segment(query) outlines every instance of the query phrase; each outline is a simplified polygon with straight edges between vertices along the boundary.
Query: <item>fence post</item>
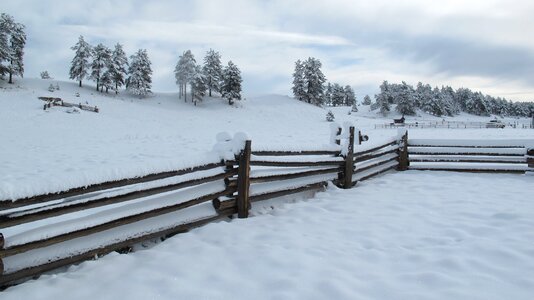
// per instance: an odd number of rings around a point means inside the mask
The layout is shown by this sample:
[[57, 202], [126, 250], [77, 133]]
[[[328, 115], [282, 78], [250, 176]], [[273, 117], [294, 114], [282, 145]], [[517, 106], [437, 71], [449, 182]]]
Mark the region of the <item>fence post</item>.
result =
[[[4, 237], [2, 233], [0, 233], [0, 249], [3, 249], [4, 247]], [[2, 258], [0, 258], [0, 276], [2, 275], [4, 271], [4, 267]]]
[[404, 135], [402, 137], [399, 142], [399, 150], [398, 152], [399, 156], [398, 161], [399, 159], [399, 164], [397, 168], [398, 171], [405, 171], [407, 170], [409, 165], [408, 146], [408, 131], [406, 131]]
[[531, 170], [528, 171], [534, 171], [534, 148], [529, 148], [527, 151], [527, 162], [528, 166]]
[[237, 202], [238, 218], [247, 218], [249, 213], [250, 205], [249, 195], [250, 179], [250, 168], [251, 146], [251, 141], [248, 139], [245, 143], [245, 147], [240, 154], [239, 158], [239, 162], [237, 184]]
[[352, 179], [354, 164], [354, 158], [353, 160], [354, 154], [354, 128], [352, 125], [349, 129], [349, 138], [347, 148], [347, 153], [345, 159], [344, 182], [343, 187], [344, 189], [348, 189], [352, 187]]

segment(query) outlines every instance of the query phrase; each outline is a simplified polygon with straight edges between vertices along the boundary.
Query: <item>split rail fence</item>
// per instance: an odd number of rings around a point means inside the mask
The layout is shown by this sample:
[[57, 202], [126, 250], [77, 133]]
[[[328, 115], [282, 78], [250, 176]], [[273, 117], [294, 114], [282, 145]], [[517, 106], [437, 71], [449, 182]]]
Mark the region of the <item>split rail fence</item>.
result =
[[[338, 132], [337, 150], [275, 151], [254, 151], [251, 141], [246, 141], [243, 150], [232, 160], [216, 161], [191, 168], [153, 174], [70, 189], [56, 193], [35, 196], [22, 199], [0, 200], [0, 286], [9, 286], [52, 270], [94, 258], [115, 251], [128, 251], [131, 246], [147, 240], [161, 239], [236, 214], [241, 218], [247, 218], [253, 202], [309, 191], [318, 191], [331, 182], [343, 188], [350, 188], [359, 182], [393, 169], [401, 171], [411, 169], [437, 170], [492, 171], [524, 171], [534, 169], [534, 154], [532, 149], [528, 151], [518, 143], [493, 145], [487, 141], [467, 146], [461, 142], [424, 140], [408, 140], [408, 132], [377, 145], [368, 147], [359, 145], [368, 138], [350, 127], [341, 144], [341, 128]], [[448, 168], [436, 164], [449, 161], [474, 164], [467, 168]], [[508, 166], [515, 163], [516, 168], [478, 168], [483, 164], [501, 164]]]

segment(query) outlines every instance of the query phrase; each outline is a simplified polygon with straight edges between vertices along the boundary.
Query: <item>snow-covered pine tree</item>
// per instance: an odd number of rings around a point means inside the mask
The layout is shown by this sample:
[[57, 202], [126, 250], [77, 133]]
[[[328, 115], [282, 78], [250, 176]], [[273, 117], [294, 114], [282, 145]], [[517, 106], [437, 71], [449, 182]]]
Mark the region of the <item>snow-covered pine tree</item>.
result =
[[190, 82], [191, 88], [192, 100], [195, 106], [196, 106], [198, 101], [202, 101], [204, 96], [205, 96], [208, 89], [207, 80], [200, 65], [197, 65], [195, 74], [192, 81]]
[[415, 115], [415, 106], [413, 94], [414, 94], [413, 89], [410, 85], [403, 81], [401, 85], [398, 88], [396, 92], [396, 103], [397, 101], [396, 111], [403, 115]]
[[322, 65], [319, 59], [309, 57], [303, 64], [304, 68], [304, 72], [305, 90], [306, 91], [304, 100], [308, 103], [314, 104], [319, 106], [323, 104], [324, 86], [326, 79], [324, 75], [321, 70]]
[[11, 52], [9, 46], [10, 32], [11, 27], [10, 20], [11, 20], [9, 15], [2, 13], [0, 16], [0, 77], [2, 77], [8, 73], [8, 69], [7, 65], [11, 59]]
[[107, 68], [101, 77], [100, 80], [101, 93], [102, 92], [104, 88], [107, 94], [111, 88], [113, 91], [115, 88], [110, 70], [108, 69]]
[[75, 51], [75, 55], [71, 63], [70, 73], [70, 79], [73, 79], [79, 81], [79, 86], [82, 87], [82, 81], [88, 74], [90, 66], [89, 61], [92, 56], [91, 46], [84, 40], [83, 36], [79, 36], [79, 41], [70, 49]]
[[235, 99], [241, 100], [241, 84], [242, 82], [241, 73], [238, 67], [231, 61], [229, 61], [227, 66], [224, 68], [223, 75], [223, 83], [221, 89], [222, 97], [228, 100], [229, 105], [233, 104]]
[[324, 105], [329, 106], [333, 106], [332, 99], [332, 85], [329, 81], [326, 86], [324, 97]]
[[326, 120], [329, 122], [333, 122], [335, 119], [335, 117], [332, 111], [330, 109], [326, 115]]
[[9, 83], [13, 83], [13, 75], [23, 77], [24, 69], [23, 59], [24, 53], [24, 47], [26, 43], [26, 35], [24, 31], [25, 25], [15, 22], [12, 16], [3, 13], [0, 17], [0, 75], [9, 74]]
[[110, 63], [112, 52], [110, 49], [101, 43], [94, 47], [92, 53], [93, 60], [91, 66], [91, 74], [90, 78], [96, 82], [96, 89], [97, 91], [101, 88], [100, 81], [105, 71], [105, 69]]
[[187, 102], [186, 91], [187, 93], [187, 84], [191, 82], [194, 78], [196, 73], [196, 61], [191, 51], [187, 49], [179, 59], [175, 68], [175, 74], [176, 82], [179, 86], [179, 97], [184, 96], [184, 101]]
[[344, 89], [344, 105], [349, 106], [353, 106], [353, 108], [356, 104], [356, 98], [355, 93], [351, 86], [350, 85], [346, 85]]
[[127, 73], [128, 61], [126, 54], [123, 49], [123, 47], [121, 44], [117, 43], [112, 53], [111, 58], [107, 67], [110, 79], [114, 86], [115, 93], [117, 94], [120, 87], [122, 87], [125, 83]]
[[364, 105], [371, 105], [372, 101], [370, 97], [368, 96], [370, 95], [365, 95], [362, 103]]
[[41, 79], [48, 80], [46, 79], [51, 79], [50, 75], [49, 75], [48, 71], [44, 70], [46, 71], [41, 72], [40, 75]]
[[390, 102], [392, 98], [389, 88], [389, 85], [387, 81], [384, 81], [380, 86], [380, 93], [376, 95], [375, 96], [375, 100], [378, 107], [379, 108], [382, 115], [385, 116], [391, 111]]
[[304, 75], [304, 66], [301, 60], [297, 60], [295, 63], [295, 69], [293, 75], [293, 85], [292, 89], [294, 97], [298, 100], [303, 101], [304, 101], [306, 92], [305, 82]]
[[357, 104], [358, 103], [354, 102], [351, 107], [351, 112], [358, 112], [358, 109]]
[[344, 105], [345, 101], [345, 91], [343, 87], [339, 84], [338, 83], [334, 83], [333, 85], [332, 83], [332, 94], [331, 96], [332, 106], [340, 106]]
[[210, 49], [206, 54], [204, 58], [204, 64], [202, 68], [202, 71], [205, 83], [207, 85], [209, 93], [209, 97], [213, 96], [212, 95], [212, 90], [220, 93], [220, 89], [222, 74], [223, 70], [221, 62], [221, 55], [216, 51]]
[[151, 82], [152, 84], [151, 76], [152, 72], [151, 65], [146, 49], [139, 49], [135, 54], [130, 57], [129, 76], [126, 84], [127, 90], [131, 91], [134, 94], [143, 97], [150, 93], [151, 93]]

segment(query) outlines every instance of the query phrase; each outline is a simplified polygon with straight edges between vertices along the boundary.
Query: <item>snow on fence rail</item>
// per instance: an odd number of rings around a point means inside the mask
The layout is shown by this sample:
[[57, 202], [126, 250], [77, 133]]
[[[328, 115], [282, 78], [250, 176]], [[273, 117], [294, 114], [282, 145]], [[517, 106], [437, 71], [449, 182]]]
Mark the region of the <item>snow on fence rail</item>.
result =
[[434, 170], [449, 171], [472, 172], [488, 172], [521, 173], [532, 171], [532, 164], [528, 163], [529, 159], [528, 153], [531, 153], [532, 149], [529, 150], [529, 140], [451, 140], [415, 139], [409, 140], [408, 147], [409, 158], [410, 164], [409, 169], [416, 170]]
[[[409, 140], [407, 132], [400, 132], [398, 136], [377, 144], [361, 145], [367, 138], [358, 131], [356, 136], [354, 127], [345, 126], [345, 130], [335, 130], [335, 148], [301, 151], [294, 149], [284, 151], [260, 149], [254, 152], [251, 140], [243, 141], [244, 146], [221, 135], [222, 144], [218, 144], [220, 150], [231, 145], [233, 154], [223, 154], [224, 160], [190, 168], [95, 184], [54, 193], [0, 201], [0, 286], [6, 286], [51, 270], [126, 248], [145, 240], [160, 238], [189, 230], [224, 217], [236, 214], [241, 218], [247, 218], [251, 205], [255, 202], [308, 191], [318, 191], [331, 182], [343, 188], [350, 188], [359, 182], [393, 169], [401, 171], [409, 169], [439, 169], [456, 170], [460, 168], [436, 167], [438, 162], [475, 163], [464, 170], [480, 171], [478, 165], [503, 163], [503, 167], [513, 163], [522, 166], [512, 170], [517, 171], [530, 168], [534, 171], [534, 149], [526, 150], [524, 142]], [[509, 167], [484, 169], [488, 171], [510, 171]]]

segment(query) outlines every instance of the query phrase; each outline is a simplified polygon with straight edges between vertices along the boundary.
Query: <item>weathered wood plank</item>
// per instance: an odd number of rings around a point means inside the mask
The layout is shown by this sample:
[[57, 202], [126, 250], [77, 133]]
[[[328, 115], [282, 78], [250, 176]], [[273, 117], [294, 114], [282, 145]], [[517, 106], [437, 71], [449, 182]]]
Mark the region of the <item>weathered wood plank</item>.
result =
[[4, 274], [0, 276], [0, 286], [4, 287], [16, 281], [23, 279], [32, 277], [58, 268], [93, 259], [97, 256], [101, 256], [126, 247], [148, 240], [168, 235], [186, 232], [194, 228], [199, 227], [226, 216], [223, 212], [215, 216], [180, 225], [161, 231], [145, 235], [132, 239], [127, 240], [104, 246], [79, 254], [66, 258], [50, 262], [46, 264], [31, 267], [8, 274]]
[[238, 218], [247, 218], [249, 213], [250, 205], [249, 199], [250, 179], [250, 173], [251, 143], [250, 139], [245, 142], [245, 148], [241, 153], [239, 159], [239, 164], [237, 184], [237, 202]]
[[124, 225], [133, 223], [142, 220], [158, 216], [190, 207], [213, 199], [228, 193], [226, 190], [221, 192], [208, 195], [189, 200], [178, 204], [163, 207], [128, 216], [93, 226], [54, 236], [44, 239], [24, 244], [2, 249], [0, 249], [0, 257], [10, 256], [28, 251], [34, 249], [40, 248], [77, 238], [86, 236]]
[[252, 155], [261, 156], [295, 156], [316, 155], [331, 155], [336, 156], [340, 154], [340, 151], [324, 150], [307, 150], [305, 151], [252, 151]]
[[273, 198], [275, 198], [288, 195], [302, 192], [310, 190], [319, 189], [324, 187], [329, 183], [325, 181], [317, 183], [311, 184], [309, 184], [301, 187], [285, 190], [273, 192], [262, 194], [251, 196], [250, 199], [251, 202], [255, 202]]
[[383, 148], [390, 146], [396, 145], [397, 143], [397, 141], [393, 141], [388, 143], [369, 149], [364, 151], [354, 152], [354, 156], [357, 157], [374, 152]]
[[392, 153], [397, 153], [398, 149], [396, 148], [394, 149], [380, 152], [380, 153], [364, 155], [365, 156], [360, 156], [354, 159], [354, 163], [357, 163], [369, 160], [376, 158]]
[[113, 188], [159, 180], [171, 177], [183, 175], [199, 171], [208, 170], [224, 166], [224, 163], [220, 162], [216, 163], [212, 163], [201, 166], [172, 171], [151, 174], [139, 177], [125, 179], [105, 182], [81, 187], [74, 188], [63, 191], [19, 199], [13, 200], [0, 200], [0, 209], [9, 209], [47, 202], [84, 194]]
[[292, 179], [300, 178], [309, 176], [340, 172], [342, 169], [338, 167], [336, 168], [332, 168], [316, 170], [306, 171], [296, 173], [282, 174], [273, 175], [257, 177], [251, 177], [250, 180], [251, 183], [260, 183]]
[[87, 202], [69, 204], [68, 202], [64, 204], [55, 204], [50, 206], [50, 208], [31, 213], [32, 209], [26, 214], [22, 211], [0, 216], [0, 227], [8, 227], [35, 221], [70, 213], [79, 211], [132, 200], [140, 198], [194, 186], [223, 179], [228, 176], [232, 176], [236, 172], [231, 172], [227, 173], [222, 173], [204, 178], [191, 180], [175, 184], [147, 189], [140, 191], [135, 191], [121, 195], [92, 200]]
[[344, 182], [343, 187], [344, 189], [348, 189], [352, 187], [352, 178], [354, 167], [354, 150], [354, 143], [355, 131], [353, 126], [349, 127], [349, 141], [348, 145], [347, 154], [345, 158], [345, 165], [343, 174], [343, 178]]

